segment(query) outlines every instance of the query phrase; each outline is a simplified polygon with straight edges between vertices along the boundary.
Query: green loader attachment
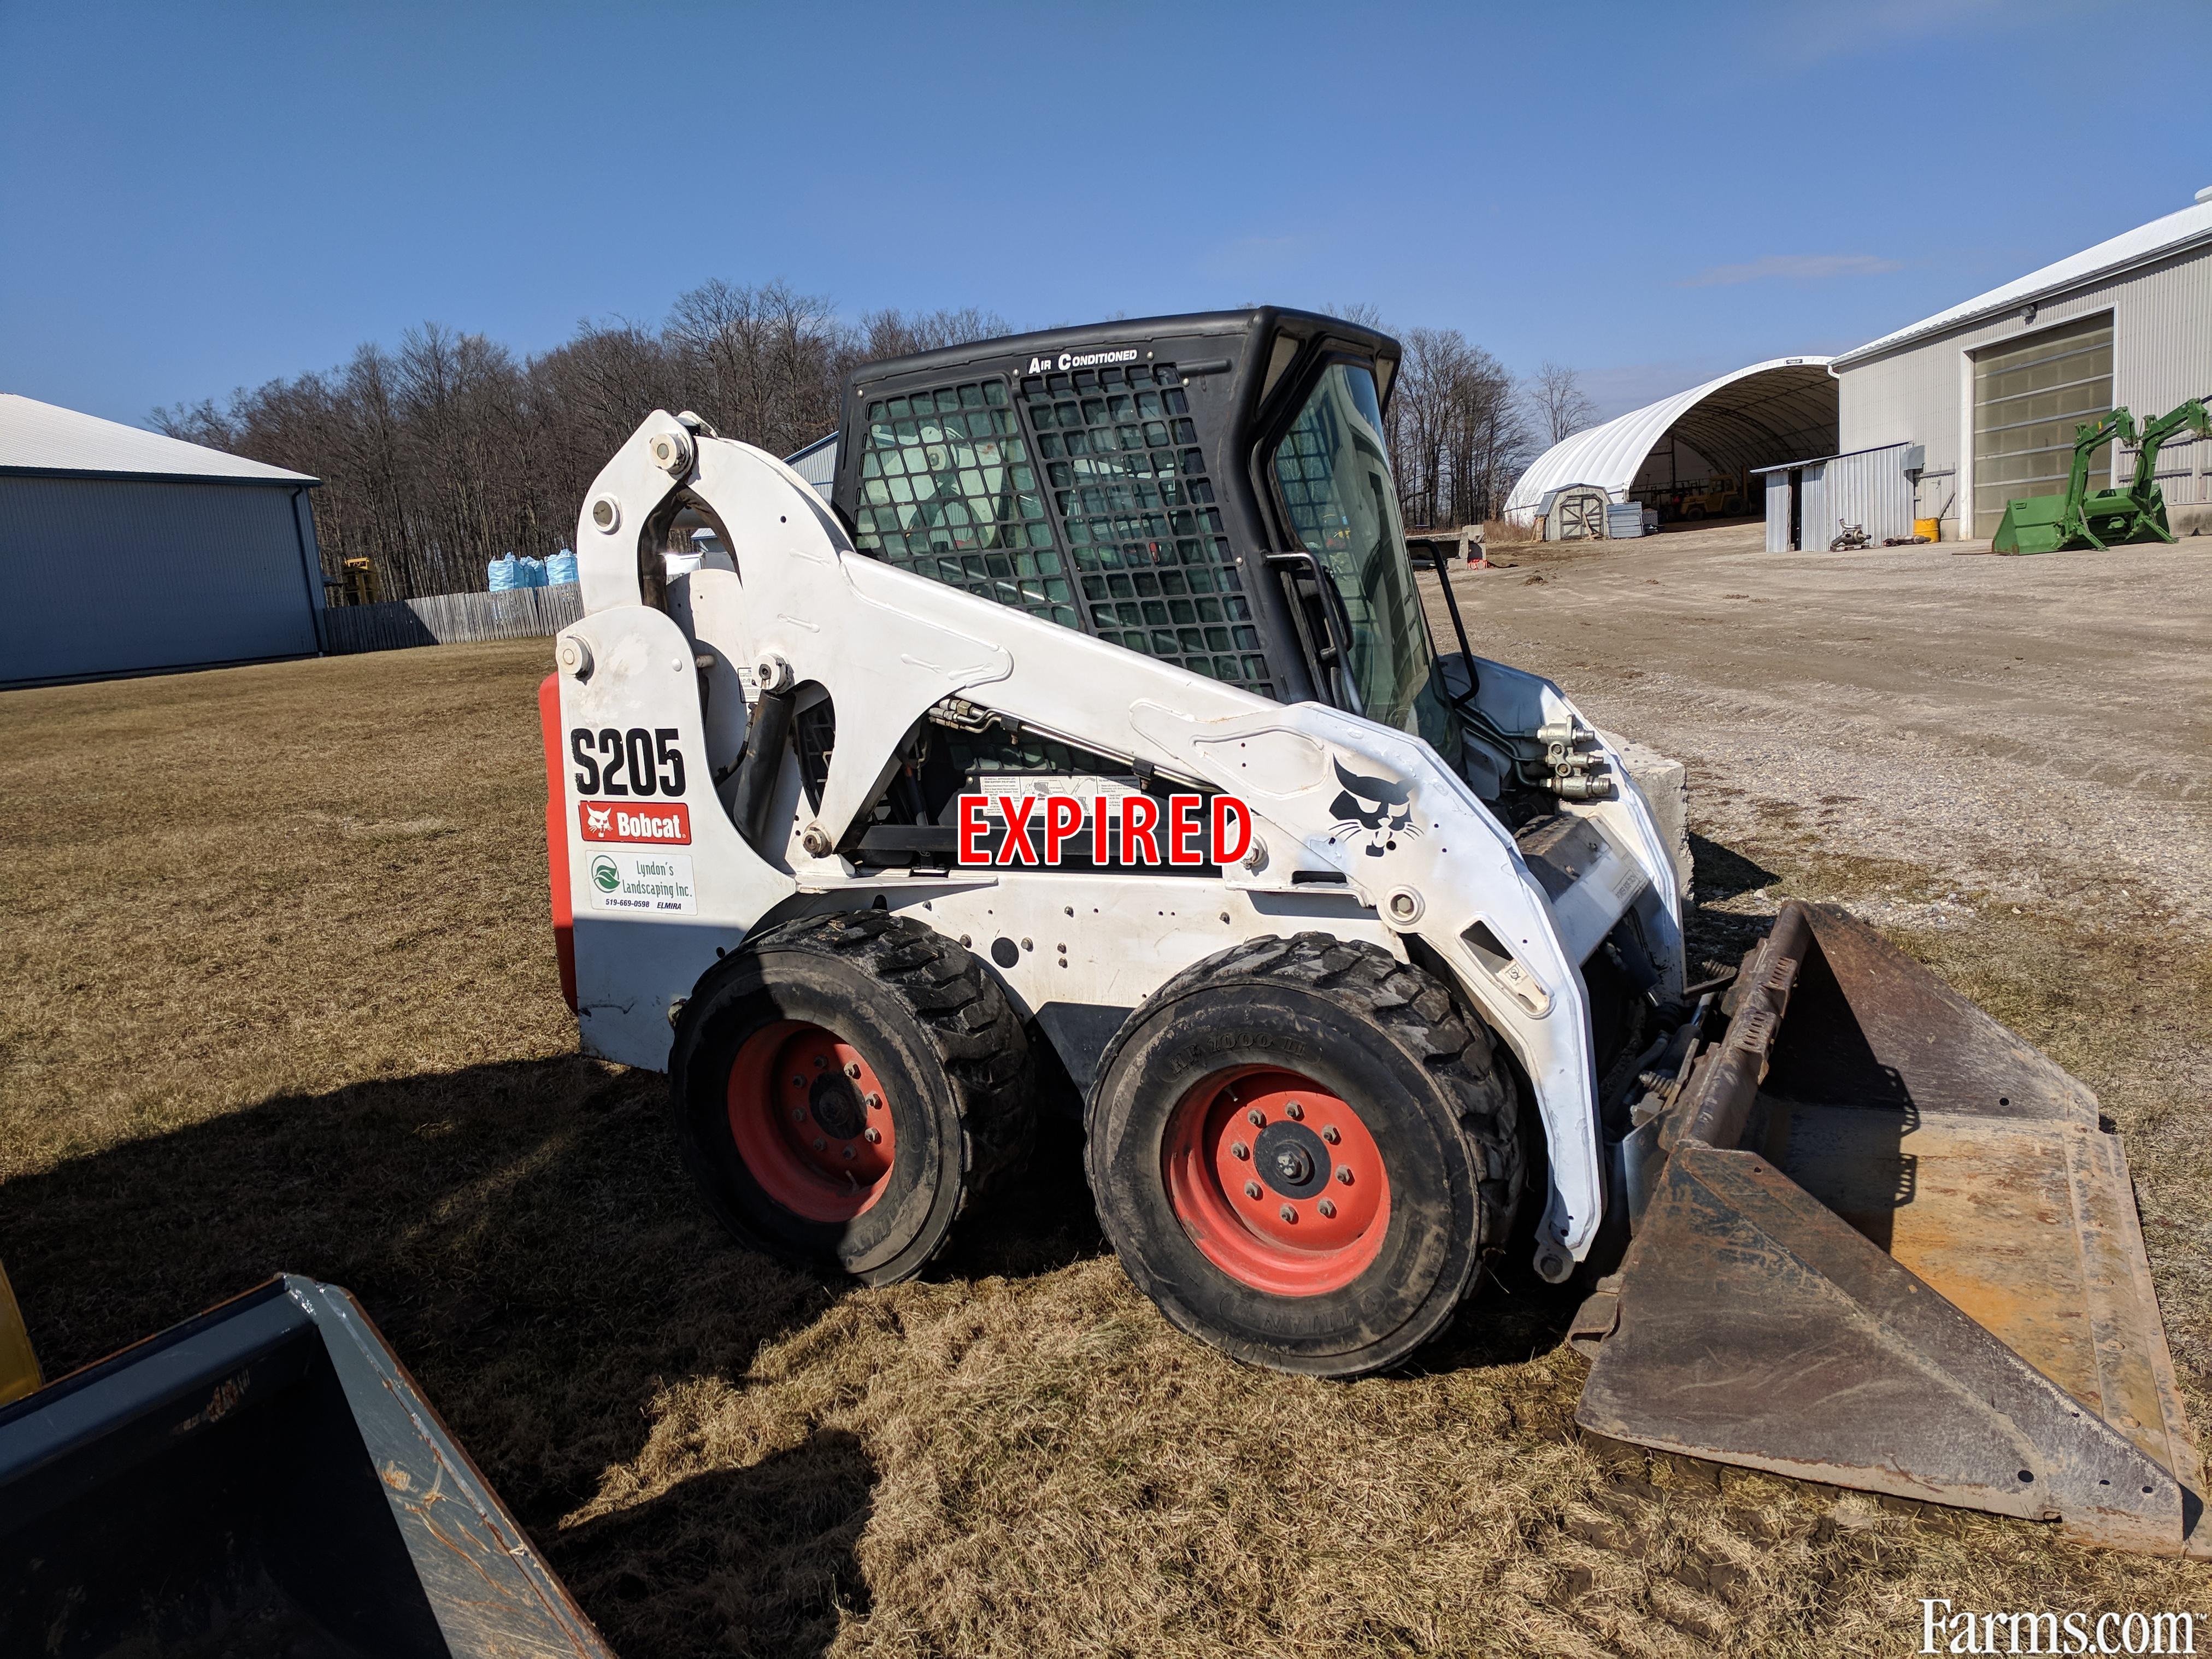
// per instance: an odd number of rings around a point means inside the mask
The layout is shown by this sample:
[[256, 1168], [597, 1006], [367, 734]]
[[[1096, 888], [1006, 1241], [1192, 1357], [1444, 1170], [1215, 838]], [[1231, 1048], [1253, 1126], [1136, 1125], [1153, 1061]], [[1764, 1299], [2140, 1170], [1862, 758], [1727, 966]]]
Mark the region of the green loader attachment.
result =
[[[2079, 425], [2067, 487], [2062, 494], [2010, 500], [1993, 539], [1993, 551], [2001, 554], [2037, 554], [2083, 546], [2100, 550], [2114, 544], [2155, 540], [2173, 542], [2162, 493], [2156, 481], [2156, 460], [2162, 445], [2186, 426], [2201, 436], [2212, 435], [2212, 418], [2203, 398], [2191, 398], [2165, 416], [2145, 423], [2139, 433], [2129, 411], [2123, 406], [2092, 422]], [[2133, 478], [2126, 489], [2089, 491], [2087, 483], [2092, 456], [2116, 438], [2124, 445], [2139, 445]]]

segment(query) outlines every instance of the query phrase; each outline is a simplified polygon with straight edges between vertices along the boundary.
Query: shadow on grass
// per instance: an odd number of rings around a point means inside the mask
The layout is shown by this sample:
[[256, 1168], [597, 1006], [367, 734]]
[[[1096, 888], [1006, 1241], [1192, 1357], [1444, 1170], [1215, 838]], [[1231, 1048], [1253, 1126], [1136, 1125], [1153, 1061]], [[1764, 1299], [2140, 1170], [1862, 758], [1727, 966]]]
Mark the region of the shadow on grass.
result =
[[1692, 831], [1687, 836], [1693, 860], [1695, 890], [1701, 899], [1723, 900], [1775, 884], [1781, 877], [1741, 853]]
[[1771, 917], [1718, 909], [1712, 907], [1778, 884], [1784, 878], [1739, 851], [1693, 832], [1688, 837], [1694, 863], [1693, 888], [1694, 902], [1683, 918], [1691, 978], [1697, 979], [1739, 965], [1743, 955], [1762, 939], [1771, 927]]
[[556, 1522], [643, 1447], [659, 1391], [690, 1376], [741, 1376], [762, 1346], [822, 1316], [841, 1292], [730, 1243], [696, 1203], [665, 1122], [663, 1079], [566, 1056], [351, 1086], [324, 1096], [283, 1097], [9, 1182], [0, 1202], [0, 1249], [50, 1376], [84, 1364], [285, 1269], [343, 1284], [359, 1296], [450, 1425], [619, 1650], [628, 1632], [683, 1631], [635, 1650], [818, 1651], [861, 1590], [849, 1551], [867, 1515], [873, 1473], [856, 1443], [827, 1431], [757, 1466], [692, 1479], [635, 1510], [562, 1534]]
[[735, 1636], [741, 1652], [805, 1656], [828, 1652], [844, 1616], [866, 1613], [871, 1593], [853, 1553], [870, 1516], [876, 1468], [856, 1437], [842, 1430], [817, 1429], [805, 1443], [744, 1468], [696, 1474], [655, 1498], [562, 1534], [557, 1559], [568, 1563], [569, 1583], [612, 1638], [617, 1629], [639, 1655], [727, 1651]]
[[1020, 1278], [1042, 1274], [1108, 1252], [1083, 1167], [1083, 1129], [1074, 1119], [1048, 1112], [1040, 1114], [1035, 1148], [1026, 1164], [966, 1218], [929, 1272], [936, 1279], [969, 1279], [992, 1275]]

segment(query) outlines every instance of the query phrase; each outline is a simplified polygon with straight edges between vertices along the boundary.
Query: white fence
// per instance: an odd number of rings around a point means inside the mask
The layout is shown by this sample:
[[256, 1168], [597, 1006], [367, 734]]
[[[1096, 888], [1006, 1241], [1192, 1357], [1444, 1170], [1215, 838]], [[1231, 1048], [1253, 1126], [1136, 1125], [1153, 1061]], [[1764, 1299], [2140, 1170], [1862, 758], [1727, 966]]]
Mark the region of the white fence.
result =
[[558, 586], [431, 596], [374, 605], [327, 608], [319, 614], [326, 651], [334, 655], [431, 645], [552, 635], [581, 618], [580, 586], [567, 583]]

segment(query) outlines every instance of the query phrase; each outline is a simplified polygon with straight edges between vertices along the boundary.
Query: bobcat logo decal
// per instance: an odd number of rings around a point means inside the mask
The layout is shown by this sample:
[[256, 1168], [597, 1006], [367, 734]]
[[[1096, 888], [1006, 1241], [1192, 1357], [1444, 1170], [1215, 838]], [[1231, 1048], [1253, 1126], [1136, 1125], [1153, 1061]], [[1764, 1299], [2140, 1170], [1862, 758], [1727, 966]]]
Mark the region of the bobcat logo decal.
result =
[[1396, 848], [1398, 836], [1419, 836], [1424, 831], [1411, 820], [1414, 784], [1352, 774], [1339, 760], [1334, 763], [1335, 776], [1343, 788], [1330, 806], [1335, 835], [1348, 844], [1364, 837], [1362, 849], [1366, 855], [1378, 857]]
[[586, 804], [585, 809], [588, 830], [599, 833], [606, 833], [611, 827], [612, 808], [597, 808]]

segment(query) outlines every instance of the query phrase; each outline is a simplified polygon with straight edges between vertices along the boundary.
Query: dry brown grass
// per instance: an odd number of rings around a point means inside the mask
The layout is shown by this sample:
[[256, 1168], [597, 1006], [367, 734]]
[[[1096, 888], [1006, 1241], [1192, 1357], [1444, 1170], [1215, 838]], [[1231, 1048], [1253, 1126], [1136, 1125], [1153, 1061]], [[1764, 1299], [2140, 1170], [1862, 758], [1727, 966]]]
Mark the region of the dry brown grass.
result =
[[[1571, 1427], [1583, 1367], [1560, 1346], [1563, 1301], [1510, 1274], [1414, 1372], [1337, 1387], [1243, 1370], [1172, 1332], [1101, 1252], [1068, 1142], [1048, 1144], [1026, 1187], [927, 1281], [872, 1292], [829, 1289], [727, 1244], [692, 1203], [660, 1121], [660, 1080], [575, 1058], [548, 946], [533, 688], [548, 652], [539, 642], [414, 652], [0, 696], [0, 792], [10, 805], [10, 914], [0, 965], [0, 1246], [49, 1365], [79, 1364], [283, 1267], [352, 1285], [626, 1659], [681, 1654], [1908, 1653], [1919, 1647], [1918, 1595], [1984, 1608], [2209, 1608], [2204, 1570], [2075, 1550], [2044, 1528], [1927, 1510], [1595, 1446]], [[2051, 917], [1991, 915], [1973, 928], [1909, 941], [2107, 1094], [2160, 1194], [2205, 1188], [2201, 1109], [2160, 1091], [2201, 1064], [2212, 1019], [2204, 963], [2177, 944], [2145, 961]], [[1756, 931], [1743, 889], [1850, 896], [1870, 875], [1778, 830], [1771, 845], [1701, 846], [1715, 950]], [[2166, 1199], [2148, 1215], [2161, 1291], [2184, 1304], [2179, 1357], [2202, 1402], [2207, 1241], [2202, 1209]]]

